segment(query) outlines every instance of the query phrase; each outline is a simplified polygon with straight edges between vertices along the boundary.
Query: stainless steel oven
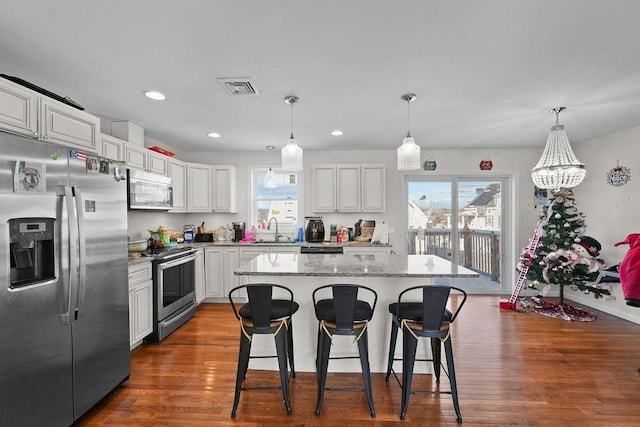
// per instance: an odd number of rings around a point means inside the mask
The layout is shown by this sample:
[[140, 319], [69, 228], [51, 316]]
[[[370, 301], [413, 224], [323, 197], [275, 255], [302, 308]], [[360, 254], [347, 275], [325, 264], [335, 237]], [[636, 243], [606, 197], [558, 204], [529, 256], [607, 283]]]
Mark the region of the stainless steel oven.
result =
[[189, 247], [175, 249], [170, 249], [154, 256], [153, 264], [153, 284], [154, 304], [153, 311], [154, 331], [144, 340], [148, 342], [159, 342], [194, 316], [196, 307], [195, 298], [195, 266], [196, 250]]

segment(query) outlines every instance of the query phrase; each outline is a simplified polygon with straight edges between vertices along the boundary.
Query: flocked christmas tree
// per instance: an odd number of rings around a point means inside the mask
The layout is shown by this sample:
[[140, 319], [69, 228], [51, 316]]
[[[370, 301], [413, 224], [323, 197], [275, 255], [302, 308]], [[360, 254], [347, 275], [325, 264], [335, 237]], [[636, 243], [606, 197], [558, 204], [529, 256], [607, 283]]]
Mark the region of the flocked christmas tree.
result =
[[530, 265], [526, 278], [535, 285], [540, 284], [559, 285], [560, 306], [564, 304], [564, 289], [567, 285], [572, 290], [580, 290], [587, 294], [592, 293], [596, 299], [611, 293], [607, 290], [600, 287], [596, 282], [600, 268], [604, 267], [603, 263], [595, 257], [599, 254], [599, 247], [594, 247], [594, 239], [584, 235], [586, 228], [585, 215], [577, 210], [573, 193], [570, 189], [563, 189], [552, 194], [549, 204], [542, 209], [540, 217], [541, 235], [535, 254], [531, 254], [525, 249], [521, 255], [519, 269], [526, 263]]

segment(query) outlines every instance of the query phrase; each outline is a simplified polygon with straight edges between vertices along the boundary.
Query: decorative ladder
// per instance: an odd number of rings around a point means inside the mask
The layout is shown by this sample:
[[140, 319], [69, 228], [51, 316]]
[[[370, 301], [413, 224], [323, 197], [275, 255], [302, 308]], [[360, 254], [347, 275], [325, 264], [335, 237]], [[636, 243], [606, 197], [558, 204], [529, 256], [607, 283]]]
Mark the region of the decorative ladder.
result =
[[544, 222], [540, 220], [534, 234], [531, 239], [526, 251], [524, 255], [526, 259], [522, 261], [523, 265], [511, 296], [509, 300], [500, 300], [499, 304], [499, 308], [516, 310], [517, 306], [517, 299], [521, 291], [531, 264], [535, 258], [536, 253], [542, 233]]

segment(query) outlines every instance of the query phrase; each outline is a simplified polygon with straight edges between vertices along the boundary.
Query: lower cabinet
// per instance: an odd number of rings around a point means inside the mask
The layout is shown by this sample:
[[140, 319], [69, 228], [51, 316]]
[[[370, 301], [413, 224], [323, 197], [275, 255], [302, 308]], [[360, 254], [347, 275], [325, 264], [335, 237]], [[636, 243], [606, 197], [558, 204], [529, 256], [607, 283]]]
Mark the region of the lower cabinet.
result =
[[204, 250], [201, 249], [196, 252], [195, 269], [195, 284], [196, 304], [200, 304], [205, 298], [205, 286], [206, 280], [205, 263], [205, 259]]
[[143, 338], [153, 331], [153, 297], [152, 268], [151, 261], [137, 264], [130, 265], [128, 271], [129, 297], [130, 348], [132, 349], [141, 343]]
[[205, 248], [205, 297], [218, 299], [227, 298], [230, 290], [236, 286], [239, 282], [238, 278], [234, 275], [234, 271], [239, 267], [239, 256], [237, 248], [221, 247], [217, 248]]

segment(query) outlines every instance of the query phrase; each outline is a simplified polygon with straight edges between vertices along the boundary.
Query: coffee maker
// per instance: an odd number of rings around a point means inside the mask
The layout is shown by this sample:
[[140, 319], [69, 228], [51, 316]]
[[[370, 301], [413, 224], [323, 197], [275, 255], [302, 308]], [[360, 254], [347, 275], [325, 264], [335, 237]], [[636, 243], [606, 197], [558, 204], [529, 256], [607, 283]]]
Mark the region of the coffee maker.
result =
[[244, 239], [245, 235], [246, 222], [233, 222], [232, 224], [234, 233], [233, 237], [233, 241], [235, 242], [239, 242], [240, 240]]

